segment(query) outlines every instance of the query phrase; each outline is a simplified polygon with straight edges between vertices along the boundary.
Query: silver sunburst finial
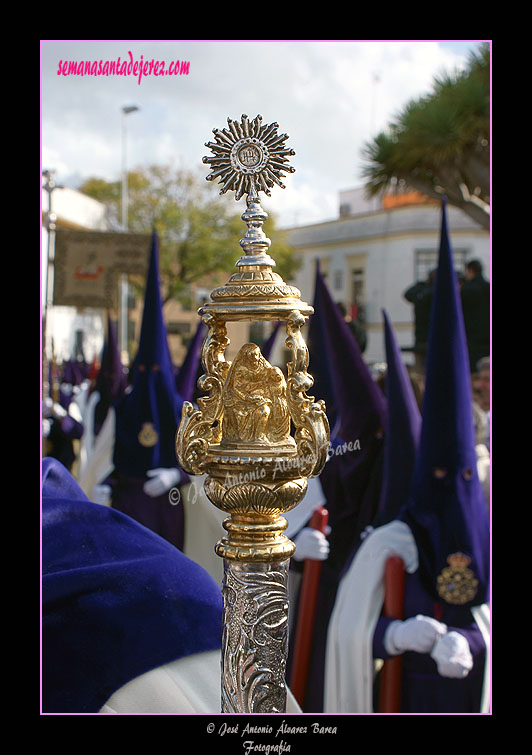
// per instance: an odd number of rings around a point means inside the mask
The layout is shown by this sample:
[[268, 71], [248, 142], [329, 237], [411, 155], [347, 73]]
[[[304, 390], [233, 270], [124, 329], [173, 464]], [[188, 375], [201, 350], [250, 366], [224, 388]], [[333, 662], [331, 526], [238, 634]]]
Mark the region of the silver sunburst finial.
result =
[[262, 190], [267, 196], [271, 196], [270, 188], [275, 184], [285, 188], [280, 179], [285, 177], [282, 171], [293, 173], [295, 169], [288, 164], [287, 156], [295, 155], [294, 150], [284, 146], [288, 134], [278, 135], [278, 123], [262, 125], [262, 116], [258, 115], [251, 121], [243, 114], [240, 122], [227, 118], [228, 128], [221, 129], [213, 129], [216, 141], [204, 143], [213, 152], [213, 156], [203, 157], [203, 162], [211, 165], [212, 172], [205, 178], [210, 181], [217, 179], [223, 184], [219, 194], [223, 194], [229, 190], [235, 190], [235, 199], [239, 200], [244, 194], [255, 196]]

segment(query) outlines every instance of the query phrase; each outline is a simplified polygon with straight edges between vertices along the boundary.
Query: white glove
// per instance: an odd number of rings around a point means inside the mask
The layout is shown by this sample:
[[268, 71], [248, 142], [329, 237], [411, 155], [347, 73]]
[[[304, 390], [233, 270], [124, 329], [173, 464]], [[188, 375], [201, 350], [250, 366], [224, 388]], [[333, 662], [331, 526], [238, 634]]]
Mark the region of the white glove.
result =
[[329, 554], [329, 543], [324, 534], [320, 531], [311, 527], [307, 527], [302, 529], [298, 535], [293, 539], [296, 546], [296, 550], [293, 556], [294, 560], [299, 561], [310, 559], [322, 561], [327, 559]]
[[389, 655], [397, 655], [405, 651], [413, 651], [421, 653], [429, 653], [439, 638], [444, 635], [447, 630], [446, 625], [432, 618], [421, 615], [402, 621], [394, 621], [388, 627], [384, 636], [384, 646]]
[[57, 420], [63, 420], [67, 415], [67, 411], [57, 402], [53, 404], [51, 412], [51, 416]]
[[51, 423], [49, 419], [47, 418], [43, 418], [42, 421], [42, 437], [44, 438], [48, 438], [50, 434], [51, 430]]
[[439, 674], [444, 677], [453, 678], [465, 678], [469, 673], [473, 666], [473, 660], [468, 642], [465, 636], [457, 632], [452, 631], [445, 634], [435, 645], [431, 653], [431, 657], [435, 660], [437, 665]]
[[169, 490], [181, 480], [181, 473], [179, 469], [175, 467], [173, 468], [159, 468], [150, 470], [145, 474], [152, 479], [145, 482], [143, 488], [144, 492], [151, 497], [156, 497], [163, 494]]
[[53, 398], [48, 397], [43, 400], [42, 407], [42, 413], [43, 417], [47, 418], [52, 417], [60, 420], [64, 418], [67, 413], [65, 409], [58, 403], [53, 401]]
[[103, 485], [96, 485], [93, 491], [92, 498], [93, 502], [103, 505], [109, 505], [111, 497], [111, 487], [108, 485], [101, 484]]
[[46, 418], [51, 417], [52, 413], [54, 401], [51, 397], [45, 397], [42, 403], [42, 416]]

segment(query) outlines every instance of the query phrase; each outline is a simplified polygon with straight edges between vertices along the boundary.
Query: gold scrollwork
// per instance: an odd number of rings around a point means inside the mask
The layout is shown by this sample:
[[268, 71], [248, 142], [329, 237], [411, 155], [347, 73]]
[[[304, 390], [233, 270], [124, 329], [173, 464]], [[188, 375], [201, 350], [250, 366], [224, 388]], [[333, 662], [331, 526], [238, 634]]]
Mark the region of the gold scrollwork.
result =
[[209, 395], [198, 399], [198, 410], [189, 402], [184, 401], [181, 421], [177, 431], [176, 444], [177, 456], [183, 469], [189, 474], [201, 474], [204, 466], [210, 445], [217, 443], [221, 440], [223, 411], [222, 396], [223, 385], [231, 364], [225, 361], [224, 353], [229, 341], [225, 323], [218, 321], [214, 315], [209, 313], [202, 318], [210, 329], [203, 348], [202, 361], [206, 373], [198, 380], [198, 387], [204, 391], [209, 391]]
[[299, 471], [303, 476], [311, 477], [319, 475], [326, 461], [330, 438], [330, 432], [323, 399], [315, 402], [314, 397], [306, 396], [306, 391], [312, 387], [314, 381], [307, 371], [309, 360], [308, 350], [301, 333], [301, 328], [305, 322], [305, 318], [299, 311], [293, 311], [288, 318], [286, 328], [287, 334], [286, 345], [292, 352], [292, 361], [288, 363], [287, 399], [291, 417], [295, 427], [294, 439], [296, 443], [300, 462]]

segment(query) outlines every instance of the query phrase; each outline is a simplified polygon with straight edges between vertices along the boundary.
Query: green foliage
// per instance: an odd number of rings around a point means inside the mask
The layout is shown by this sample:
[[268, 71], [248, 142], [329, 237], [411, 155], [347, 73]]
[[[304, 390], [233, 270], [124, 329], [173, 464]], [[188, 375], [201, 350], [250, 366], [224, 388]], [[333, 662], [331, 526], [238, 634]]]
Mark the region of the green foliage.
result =
[[[228, 195], [220, 196], [215, 186], [205, 181], [203, 177], [186, 170], [175, 170], [168, 166], [151, 166], [128, 174], [128, 228], [129, 232], [150, 233], [155, 226], [160, 238], [160, 271], [164, 300], [176, 299], [186, 306], [192, 306], [190, 285], [212, 280], [213, 275], [225, 273], [226, 278], [234, 271], [234, 265], [241, 253], [239, 242], [247, 229], [240, 216], [244, 208]], [[109, 224], [118, 229], [121, 215], [121, 182], [110, 183], [98, 178], [91, 178], [79, 190], [106, 204]], [[270, 217], [263, 229], [272, 241], [272, 253], [277, 263], [276, 270], [288, 281], [298, 265], [281, 233], [275, 230], [275, 220]]]
[[374, 196], [395, 189], [415, 189], [433, 198], [440, 198], [445, 194], [451, 204], [459, 206], [484, 225], [489, 225], [490, 174], [490, 50], [488, 44], [483, 44], [477, 54], [472, 53], [465, 72], [444, 73], [434, 79], [431, 94], [408, 103], [395, 119], [390, 123], [387, 131], [379, 134], [364, 147], [363, 154], [366, 164], [363, 170], [368, 196]]

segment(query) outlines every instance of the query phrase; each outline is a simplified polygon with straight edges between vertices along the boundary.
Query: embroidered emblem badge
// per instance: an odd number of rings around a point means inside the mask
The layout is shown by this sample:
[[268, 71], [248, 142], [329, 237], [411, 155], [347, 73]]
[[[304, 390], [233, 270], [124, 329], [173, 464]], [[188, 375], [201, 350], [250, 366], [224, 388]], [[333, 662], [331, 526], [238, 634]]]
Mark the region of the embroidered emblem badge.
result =
[[137, 437], [140, 444], [145, 447], [153, 447], [158, 441], [159, 436], [154, 427], [152, 423], [148, 422], [144, 423]]
[[471, 559], [464, 554], [459, 552], [451, 555], [447, 558], [449, 566], [445, 567], [437, 578], [437, 591], [441, 598], [450, 604], [457, 605], [462, 605], [470, 601], [475, 597], [478, 587], [478, 579], [476, 579], [474, 574], [468, 567]]

